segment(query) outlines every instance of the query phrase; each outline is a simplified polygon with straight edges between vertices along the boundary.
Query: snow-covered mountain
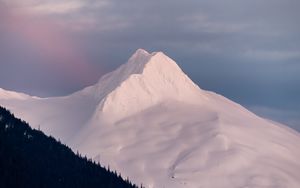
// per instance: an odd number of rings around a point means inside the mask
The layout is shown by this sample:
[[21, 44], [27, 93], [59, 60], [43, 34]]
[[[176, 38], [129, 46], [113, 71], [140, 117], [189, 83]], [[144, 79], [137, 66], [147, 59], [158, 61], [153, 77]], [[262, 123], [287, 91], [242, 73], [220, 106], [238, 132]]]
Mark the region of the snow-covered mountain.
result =
[[292, 130], [285, 126], [259, 117], [237, 104], [217, 94], [201, 89], [190, 80], [177, 65], [174, 61], [161, 52], [150, 53], [140, 49], [135, 52], [125, 65], [121, 66], [116, 70], [102, 77], [98, 83], [68, 96], [51, 98], [38, 98], [16, 93], [0, 90], [0, 105], [5, 106], [18, 116], [29, 122], [33, 126], [42, 130], [61, 140], [76, 150], [118, 171], [138, 184], [142, 183], [147, 187], [194, 187], [217, 188], [238, 188], [242, 187], [253, 188], [279, 187], [300, 188], [300, 136], [298, 132]]

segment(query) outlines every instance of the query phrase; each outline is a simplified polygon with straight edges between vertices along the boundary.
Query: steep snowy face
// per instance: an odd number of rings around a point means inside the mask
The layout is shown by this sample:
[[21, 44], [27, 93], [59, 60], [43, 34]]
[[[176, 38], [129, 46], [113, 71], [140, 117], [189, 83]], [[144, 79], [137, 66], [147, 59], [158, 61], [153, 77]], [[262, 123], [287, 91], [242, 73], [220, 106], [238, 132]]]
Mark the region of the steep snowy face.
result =
[[[206, 98], [199, 87], [194, 84], [183, 72], [173, 60], [161, 52], [155, 52], [150, 54], [144, 50], [138, 49], [132, 56], [128, 61], [128, 62], [115, 71], [103, 77], [98, 84], [94, 86], [93, 93], [98, 93], [100, 100], [98, 111], [102, 113], [107, 117], [113, 120], [118, 120], [129, 115], [134, 114], [143, 110], [162, 101], [169, 100], [174, 100], [189, 103], [202, 103]], [[198, 99], [202, 94], [202, 100]], [[109, 116], [105, 114], [109, 112]]]

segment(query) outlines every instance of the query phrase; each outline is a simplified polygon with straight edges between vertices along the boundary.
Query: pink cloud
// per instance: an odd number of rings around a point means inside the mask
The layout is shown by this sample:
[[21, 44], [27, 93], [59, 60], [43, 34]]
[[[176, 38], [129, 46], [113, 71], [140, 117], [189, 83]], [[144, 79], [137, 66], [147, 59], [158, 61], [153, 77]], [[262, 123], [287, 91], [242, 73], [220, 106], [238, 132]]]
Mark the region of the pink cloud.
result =
[[[87, 83], [92, 81], [90, 80], [95, 80], [95, 76], [97, 75], [95, 67], [88, 63], [85, 55], [82, 50], [80, 50], [79, 44], [75, 42], [70, 38], [66, 29], [49, 17], [33, 14], [22, 8], [13, 8], [9, 6], [1, 6], [0, 11], [0, 25], [2, 30], [16, 36], [26, 42], [31, 47], [35, 49], [37, 53], [47, 59], [47, 61], [42, 61], [38, 63], [45, 63], [45, 66], [55, 67], [55, 69], [60, 71], [60, 73], [73, 78], [82, 83]], [[22, 63], [29, 63], [25, 61]]]

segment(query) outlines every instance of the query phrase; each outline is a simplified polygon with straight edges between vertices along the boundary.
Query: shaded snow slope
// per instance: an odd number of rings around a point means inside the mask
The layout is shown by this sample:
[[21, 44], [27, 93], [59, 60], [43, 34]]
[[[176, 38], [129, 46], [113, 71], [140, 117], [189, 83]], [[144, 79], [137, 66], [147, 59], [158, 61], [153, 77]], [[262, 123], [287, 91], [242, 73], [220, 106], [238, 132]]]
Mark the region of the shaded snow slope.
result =
[[182, 71], [174, 61], [161, 52], [149, 53], [143, 50], [138, 50], [127, 63], [101, 78], [98, 83], [68, 96], [42, 99], [29, 97], [25, 99], [9, 97], [0, 95], [0, 104], [10, 109], [17, 115], [49, 134], [53, 135], [82, 153], [118, 171], [138, 184], [142, 183], [147, 187], [192, 187], [225, 188], [264, 188], [283, 187], [296, 188], [300, 187], [300, 138], [299, 133], [279, 124], [261, 118], [250, 112], [241, 106], [215, 93], [202, 90], [191, 81]]

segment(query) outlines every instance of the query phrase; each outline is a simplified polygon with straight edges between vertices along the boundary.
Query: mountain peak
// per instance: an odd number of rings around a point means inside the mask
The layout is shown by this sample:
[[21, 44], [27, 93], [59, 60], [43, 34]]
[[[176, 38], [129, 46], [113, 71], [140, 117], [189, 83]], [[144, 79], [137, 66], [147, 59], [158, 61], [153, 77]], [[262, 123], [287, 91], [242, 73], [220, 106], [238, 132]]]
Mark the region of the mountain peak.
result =
[[158, 51], [149, 53], [147, 50], [143, 49], [139, 48], [141, 49], [137, 49], [133, 54], [132, 57], [152, 57], [159, 54], [161, 55], [165, 55], [166, 56], [162, 51]]
[[125, 73], [126, 72], [129, 74], [142, 74], [146, 72], [145, 70], [150, 68], [151, 66], [152, 68], [156, 67], [156, 71], [158, 71], [165, 74], [170, 73], [175, 70], [177, 73], [182, 74], [183, 73], [181, 69], [178, 66], [175, 61], [168, 57], [167, 55], [160, 51], [150, 53], [143, 49], [138, 49], [130, 58], [123, 68]]
[[199, 97], [202, 93], [198, 86], [196, 86], [180, 68], [175, 61], [170, 58], [162, 52], [157, 52], [149, 53], [142, 49], [138, 49], [130, 58], [127, 63], [122, 65], [116, 70], [102, 77], [97, 85], [100, 86], [95, 93], [100, 94], [100, 101], [99, 110], [103, 112], [109, 112], [117, 117], [112, 119], [118, 119], [124, 116], [136, 113], [163, 101], [168, 100], [184, 101], [191, 103], [195, 103], [195, 98], [199, 99]]
[[158, 55], [165, 56], [167, 56], [162, 52], [161, 51], [155, 52], [149, 53], [149, 52], [143, 49], [137, 49], [129, 59], [128, 62], [128, 64], [130, 64], [134, 63], [135, 65], [131, 65], [132, 66], [136, 66], [136, 63], [137, 64], [141, 64], [145, 65], [150, 59]]
[[150, 55], [150, 53], [144, 49], [140, 48], [139, 50], [138, 48], [134, 54], [145, 55]]

